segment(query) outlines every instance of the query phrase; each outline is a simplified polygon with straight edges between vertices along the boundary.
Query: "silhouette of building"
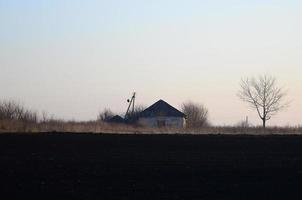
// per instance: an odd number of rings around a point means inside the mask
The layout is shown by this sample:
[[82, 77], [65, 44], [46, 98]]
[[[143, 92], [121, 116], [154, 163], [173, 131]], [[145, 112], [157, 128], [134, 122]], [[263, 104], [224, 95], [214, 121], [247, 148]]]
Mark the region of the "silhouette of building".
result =
[[115, 123], [120, 124], [125, 123], [125, 121], [121, 116], [117, 115], [114, 116], [108, 120], [108, 123]]
[[160, 100], [155, 103], [140, 113], [138, 123], [146, 127], [157, 128], [167, 127], [180, 128], [184, 128], [185, 126], [186, 118], [185, 114], [170, 105], [166, 102], [162, 100]]

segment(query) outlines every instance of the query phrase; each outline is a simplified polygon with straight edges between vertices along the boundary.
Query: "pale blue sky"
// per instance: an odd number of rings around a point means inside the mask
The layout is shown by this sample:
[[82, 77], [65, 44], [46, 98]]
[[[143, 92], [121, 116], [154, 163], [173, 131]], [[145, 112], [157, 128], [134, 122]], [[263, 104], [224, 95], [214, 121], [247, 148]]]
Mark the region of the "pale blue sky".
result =
[[269, 73], [277, 77], [281, 85], [289, 89], [289, 98], [292, 102], [291, 107], [273, 119], [270, 124], [287, 125], [301, 124], [302, 103], [302, 36], [302, 1], [284, 1], [270, 0], [243, 1], [161, 0], [140, 1], [136, 0], [85, 1], [73, 0], [0, 0], [0, 84], [1, 98], [17, 99], [32, 108], [41, 111], [47, 111], [60, 118], [83, 120], [95, 119], [98, 111], [109, 106], [116, 112], [125, 112], [127, 105], [126, 100], [134, 90], [138, 93], [137, 103], [149, 105], [162, 98], [178, 108], [186, 99], [203, 103], [209, 108], [211, 120], [214, 124], [234, 124], [248, 115], [254, 124], [258, 124], [257, 117], [249, 108], [236, 97], [240, 77]]

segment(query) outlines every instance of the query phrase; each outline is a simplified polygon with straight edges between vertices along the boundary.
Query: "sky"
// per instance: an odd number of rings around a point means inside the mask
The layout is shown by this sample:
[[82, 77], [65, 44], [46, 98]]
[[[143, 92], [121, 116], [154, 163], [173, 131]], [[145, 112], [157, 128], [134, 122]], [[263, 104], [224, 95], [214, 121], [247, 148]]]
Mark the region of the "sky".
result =
[[34, 110], [45, 111], [58, 118], [69, 120], [94, 120], [101, 109], [108, 108], [119, 114], [125, 113], [127, 106], [126, 100], [131, 97], [132, 92], [137, 91], [137, 104], [149, 106], [161, 98], [177, 108], [184, 102], [191, 101], [204, 104], [209, 109], [210, 121], [215, 125], [234, 125], [248, 116], [252, 125], [262, 124], [254, 111], [236, 96], [241, 78], [269, 74], [277, 78], [278, 84], [288, 90], [287, 98], [291, 103], [289, 108], [275, 116], [267, 125], [302, 125], [301, 115], [302, 111], [302, 83], [301, 79], [302, 69], [302, 1], [294, 0], [283, 1], [279, 0], [210, 0], [152, 0], [148, 1], [134, 0], [81, 0], [0, 0], [0, 98], [18, 101]]

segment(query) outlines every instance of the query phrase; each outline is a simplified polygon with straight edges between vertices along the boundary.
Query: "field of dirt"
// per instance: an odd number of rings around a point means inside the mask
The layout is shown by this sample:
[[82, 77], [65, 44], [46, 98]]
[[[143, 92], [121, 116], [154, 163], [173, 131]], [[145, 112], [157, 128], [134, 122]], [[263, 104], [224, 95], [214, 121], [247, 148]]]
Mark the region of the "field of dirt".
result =
[[0, 190], [2, 199], [30, 199], [34, 198], [45, 199], [152, 199], [299, 199], [302, 183], [302, 136], [267, 136], [227, 135], [121, 135], [65, 134], [55, 133], [27, 134], [10, 134], [0, 134]]

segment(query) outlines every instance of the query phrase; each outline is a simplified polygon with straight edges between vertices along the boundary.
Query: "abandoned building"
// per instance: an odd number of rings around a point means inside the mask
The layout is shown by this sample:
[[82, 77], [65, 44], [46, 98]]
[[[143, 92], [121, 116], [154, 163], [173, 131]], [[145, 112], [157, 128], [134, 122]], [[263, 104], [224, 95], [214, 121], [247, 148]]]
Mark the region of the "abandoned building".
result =
[[107, 121], [108, 123], [112, 123], [119, 124], [125, 123], [125, 121], [121, 116], [117, 115], [114, 116]]
[[167, 127], [180, 128], [184, 128], [185, 126], [186, 118], [185, 114], [181, 112], [166, 102], [162, 100], [159, 100], [159, 101], [155, 103], [140, 113], [140, 116], [138, 122], [141, 125], [152, 128], [159, 127], [157, 128]]

